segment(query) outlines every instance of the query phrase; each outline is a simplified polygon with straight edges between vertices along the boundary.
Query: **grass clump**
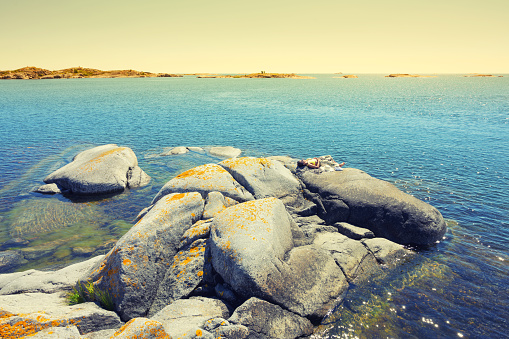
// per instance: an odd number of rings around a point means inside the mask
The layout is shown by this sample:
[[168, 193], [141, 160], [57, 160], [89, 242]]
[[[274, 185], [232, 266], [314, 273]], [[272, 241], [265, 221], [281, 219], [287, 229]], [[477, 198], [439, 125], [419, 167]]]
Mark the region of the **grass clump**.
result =
[[69, 305], [74, 305], [86, 302], [93, 302], [98, 303], [101, 308], [111, 311], [113, 311], [114, 307], [112, 298], [109, 292], [100, 289], [95, 286], [91, 280], [87, 282], [78, 282], [76, 286], [72, 288], [72, 289], [67, 296], [67, 300]]

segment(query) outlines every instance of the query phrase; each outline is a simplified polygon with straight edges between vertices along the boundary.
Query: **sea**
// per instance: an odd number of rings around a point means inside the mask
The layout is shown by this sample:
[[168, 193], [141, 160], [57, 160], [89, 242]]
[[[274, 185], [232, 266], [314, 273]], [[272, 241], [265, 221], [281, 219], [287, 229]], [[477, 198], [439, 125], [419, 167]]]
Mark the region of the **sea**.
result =
[[[169, 179], [194, 166], [223, 160], [206, 153], [194, 152], [173, 156], [161, 156], [166, 150], [178, 146], [233, 146], [242, 150], [242, 156], [287, 155], [296, 158], [330, 155], [337, 161], [392, 183], [402, 190], [436, 207], [447, 221], [448, 231], [443, 239], [427, 249], [419, 249], [414, 259], [351, 287], [342, 302], [332, 309], [314, 334], [316, 338], [499, 338], [509, 337], [509, 168], [509, 77], [477, 78], [454, 74], [425, 78], [388, 78], [381, 74], [361, 74], [358, 79], [341, 79], [333, 74], [314, 74], [315, 79], [200, 79], [193, 76], [178, 78], [126, 78], [104, 79], [10, 80], [0, 81], [0, 249], [4, 259], [3, 273], [32, 269], [51, 270], [107, 252], [132, 225], [133, 220]], [[67, 198], [60, 195], [47, 196], [33, 192], [48, 174], [67, 163], [82, 150], [108, 143], [131, 147], [137, 155], [139, 164], [153, 179], [148, 186], [101, 198]]]

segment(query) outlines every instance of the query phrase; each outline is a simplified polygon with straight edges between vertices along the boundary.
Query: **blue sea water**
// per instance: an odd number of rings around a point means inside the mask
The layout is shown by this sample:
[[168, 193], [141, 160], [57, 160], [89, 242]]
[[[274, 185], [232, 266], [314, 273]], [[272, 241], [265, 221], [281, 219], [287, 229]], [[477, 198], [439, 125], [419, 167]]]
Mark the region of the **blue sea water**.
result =
[[[165, 147], [231, 145], [242, 149], [245, 155], [288, 155], [299, 158], [330, 154], [337, 160], [393, 183], [402, 190], [437, 207], [448, 221], [449, 229], [443, 241], [420, 253], [418, 259], [371, 281], [351, 288], [344, 302], [335, 309], [319, 329], [317, 337], [389, 337], [496, 338], [508, 336], [509, 234], [509, 78], [466, 78], [459, 75], [440, 75], [435, 78], [386, 78], [381, 75], [362, 75], [357, 79], [339, 79], [321, 73], [311, 80], [277, 79], [198, 79], [193, 77], [173, 78], [0, 81], [0, 245], [12, 238], [23, 238], [24, 244], [3, 244], [2, 250], [23, 251], [24, 262], [12, 269], [46, 268], [96, 255], [124, 233], [140, 210], [147, 205], [165, 182], [191, 166], [221, 160], [202, 154], [188, 154], [178, 157], [158, 157]], [[116, 143], [134, 149], [141, 167], [154, 178], [150, 186], [98, 201], [70, 201], [60, 196], [47, 197], [31, 192], [47, 174], [66, 163], [80, 150], [106, 143]]]

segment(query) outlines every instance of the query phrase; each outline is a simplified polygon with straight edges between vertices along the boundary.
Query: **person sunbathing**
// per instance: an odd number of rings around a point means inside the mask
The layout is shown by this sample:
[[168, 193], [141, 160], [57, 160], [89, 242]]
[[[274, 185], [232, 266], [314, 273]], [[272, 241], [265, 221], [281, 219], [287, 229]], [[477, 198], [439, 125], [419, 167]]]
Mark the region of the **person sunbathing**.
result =
[[[313, 158], [311, 158], [303, 160], [299, 160], [296, 164], [300, 167], [308, 166], [307, 167], [312, 169], [316, 169], [320, 168], [321, 164], [319, 159], [315, 157]], [[342, 164], [338, 164], [339, 169], [345, 165], [345, 162], [340, 163]]]

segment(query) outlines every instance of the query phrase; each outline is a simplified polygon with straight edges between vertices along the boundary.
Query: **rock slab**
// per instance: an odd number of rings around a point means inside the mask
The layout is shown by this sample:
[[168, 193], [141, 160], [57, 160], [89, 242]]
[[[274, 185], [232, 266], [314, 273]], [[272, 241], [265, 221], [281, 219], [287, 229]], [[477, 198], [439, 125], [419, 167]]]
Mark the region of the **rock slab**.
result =
[[356, 169], [348, 168], [342, 171], [317, 174], [307, 171], [300, 172], [300, 177], [310, 191], [319, 194], [323, 206], [325, 210], [321, 212], [321, 216], [329, 225], [338, 222], [347, 222], [353, 225], [370, 229], [378, 237], [382, 237], [404, 245], [430, 246], [442, 238], [446, 231], [446, 224], [440, 212], [432, 206], [416, 198], [401, 191], [388, 182], [374, 178], [362, 171]]
[[43, 181], [48, 184], [55, 183], [59, 187], [73, 194], [83, 195], [96, 194], [104, 194], [122, 191], [127, 188], [132, 188], [144, 186], [150, 181], [150, 177], [139, 168], [136, 156], [130, 148], [126, 147], [119, 147], [114, 144], [109, 144], [90, 149], [82, 152], [75, 156], [72, 162], [59, 169], [47, 176]]

